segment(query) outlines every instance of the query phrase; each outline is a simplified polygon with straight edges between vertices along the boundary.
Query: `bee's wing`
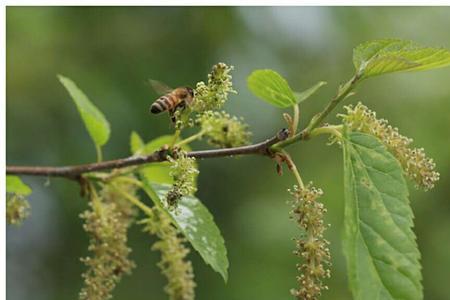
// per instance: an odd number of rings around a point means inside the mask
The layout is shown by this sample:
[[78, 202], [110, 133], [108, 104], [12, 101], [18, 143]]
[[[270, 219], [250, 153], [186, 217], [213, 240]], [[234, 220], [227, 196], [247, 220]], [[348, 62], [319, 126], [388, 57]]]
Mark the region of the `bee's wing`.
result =
[[151, 79], [150, 80], [149, 78], [148, 83], [152, 88], [154, 91], [160, 95], [164, 95], [170, 93], [174, 89], [159, 81]]

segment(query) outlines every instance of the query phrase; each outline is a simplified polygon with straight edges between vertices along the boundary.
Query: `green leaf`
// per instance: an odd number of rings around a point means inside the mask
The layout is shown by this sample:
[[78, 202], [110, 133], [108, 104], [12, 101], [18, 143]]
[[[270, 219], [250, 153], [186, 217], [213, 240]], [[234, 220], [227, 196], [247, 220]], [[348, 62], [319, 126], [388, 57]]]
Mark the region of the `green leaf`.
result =
[[89, 134], [97, 147], [103, 146], [108, 141], [110, 134], [110, 126], [108, 122], [101, 111], [99, 111], [97, 107], [93, 105], [86, 95], [80, 90], [72, 80], [68, 78], [58, 74], [58, 78], [68, 92], [75, 103], [78, 110], [85, 125], [87, 129]]
[[142, 169], [140, 172], [146, 178], [151, 181], [156, 183], [165, 184], [173, 184], [174, 182], [173, 178], [170, 175], [170, 171], [171, 171], [169, 162], [163, 162], [159, 163], [154, 163], [150, 164]]
[[274, 71], [269, 69], [265, 69], [263, 70], [256, 70], [251, 73], [247, 80], [248, 82], [248, 87], [256, 96], [265, 101], [277, 107], [284, 108], [289, 107], [296, 104], [296, 99], [293, 92], [289, 86], [287, 82], [281, 75]]
[[294, 92], [294, 95], [297, 103], [300, 103], [304, 101], [310, 97], [315, 93], [323, 86], [327, 84], [327, 82], [321, 81], [319, 82], [307, 89], [301, 92]]
[[344, 237], [343, 241], [351, 289], [355, 300], [378, 299], [389, 299], [418, 300], [424, 298], [421, 283], [421, 267], [419, 262], [420, 256], [413, 231], [413, 213], [409, 204], [407, 187], [400, 164], [378, 139], [370, 135], [355, 132], [344, 134], [344, 170], [345, 196]]
[[165, 212], [169, 214], [177, 228], [181, 231], [196, 251], [198, 251], [203, 260], [213, 268], [216, 272], [220, 273], [224, 280], [227, 281], [228, 275], [227, 271], [229, 266], [225, 244], [219, 229], [215, 223], [211, 214], [205, 206], [196, 198], [192, 196], [184, 197], [180, 200], [176, 211], [166, 209], [160, 200], [165, 198], [170, 186], [166, 185], [162, 185], [152, 184], [144, 178], [144, 190], [157, 206], [164, 208]]
[[144, 146], [145, 145], [142, 139], [137, 132], [133, 131], [132, 132], [130, 136], [130, 150], [133, 155], [137, 154], [141, 154], [139, 152]]
[[446, 49], [440, 48], [422, 47], [410, 41], [406, 41], [395, 39], [385, 39], [383, 40], [377, 40], [364, 43], [356, 47], [353, 54], [353, 61], [356, 69], [362, 78], [366, 78], [387, 73], [398, 72], [426, 70], [444, 67], [450, 65], [450, 51]]
[[[170, 175], [170, 162], [162, 162], [160, 163], [154, 163], [150, 164], [144, 168], [140, 171], [143, 176], [150, 182], [162, 183], [173, 184], [173, 179]], [[153, 140], [144, 145], [138, 152], [142, 155], [147, 155], [159, 150], [165, 145], [169, 145], [173, 140], [173, 135], [164, 135]]]
[[24, 183], [22, 181], [18, 176], [7, 175], [6, 178], [6, 192], [25, 196], [29, 195], [32, 191], [30, 187]]
[[143, 155], [151, 154], [156, 151], [160, 150], [163, 146], [168, 145], [169, 145], [173, 142], [174, 136], [172, 135], [164, 135], [159, 137], [152, 140], [146, 144], [144, 146], [141, 150]]
[[[164, 184], [173, 184], [173, 179], [170, 175], [170, 163], [166, 162], [162, 162], [158, 163], [153, 163], [141, 169], [141, 174], [143, 174], [149, 181]], [[138, 153], [141, 155], [147, 155], [159, 150], [165, 145], [170, 145], [174, 139], [173, 135], [163, 135], [153, 140], [142, 146], [134, 153]], [[191, 150], [190, 145], [183, 145], [181, 148], [185, 151], [190, 152]]]

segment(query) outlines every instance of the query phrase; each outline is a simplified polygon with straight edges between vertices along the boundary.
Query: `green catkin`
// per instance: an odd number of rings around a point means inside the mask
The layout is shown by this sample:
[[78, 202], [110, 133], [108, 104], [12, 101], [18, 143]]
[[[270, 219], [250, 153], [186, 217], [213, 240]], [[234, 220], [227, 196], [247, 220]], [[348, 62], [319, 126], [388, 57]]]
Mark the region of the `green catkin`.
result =
[[[117, 180], [113, 180], [108, 184], [104, 185], [101, 191], [101, 198], [105, 201], [109, 203], [116, 203], [117, 207], [120, 212], [122, 220], [127, 224], [127, 227], [130, 227], [135, 220], [138, 212], [136, 207], [121, 194], [116, 190], [120, 190], [130, 195], [135, 195], [137, 187], [127, 182], [120, 181], [120, 179], [115, 179]], [[134, 178], [132, 175], [128, 178]]]
[[181, 199], [181, 197], [194, 194], [197, 190], [195, 180], [199, 172], [196, 166], [195, 162], [195, 158], [187, 157], [187, 156], [185, 151], [178, 151], [176, 154], [176, 159], [168, 156], [168, 160], [171, 164], [170, 168], [171, 168], [170, 174], [173, 178], [174, 182], [171, 189], [167, 194], [166, 198], [167, 204], [169, 208], [176, 208], [179, 200]]
[[331, 273], [329, 268], [331, 259], [330, 252], [328, 247], [329, 242], [322, 236], [327, 227], [323, 221], [323, 216], [326, 211], [323, 204], [316, 200], [323, 194], [322, 190], [313, 187], [310, 183], [309, 185], [303, 188], [294, 187], [290, 192], [293, 197], [291, 216], [304, 233], [300, 238], [295, 239], [297, 249], [293, 252], [303, 260], [302, 264], [297, 264], [297, 268], [300, 274], [297, 278], [300, 288], [291, 290], [292, 295], [300, 300], [317, 300], [323, 291], [329, 288], [323, 283], [323, 279], [329, 278]]
[[172, 225], [169, 217], [157, 207], [152, 208], [152, 215], [143, 221], [145, 225], [144, 231], [157, 236], [160, 239], [152, 246], [152, 250], [161, 252], [161, 260], [158, 265], [168, 282], [164, 290], [169, 296], [170, 300], [193, 300], [195, 297], [195, 285], [192, 263], [185, 259], [190, 250], [183, 245], [184, 239], [179, 237], [177, 229]]
[[6, 220], [9, 225], [13, 225], [20, 226], [23, 222], [30, 214], [30, 205], [27, 199], [23, 196], [18, 194], [12, 193], [6, 193]]
[[223, 63], [219, 63], [214, 65], [210, 74], [208, 74], [208, 81], [206, 85], [203, 81], [197, 83], [195, 91], [195, 100], [192, 109], [197, 112], [202, 113], [206, 111], [221, 109], [227, 100], [229, 93], [235, 93], [232, 86], [232, 77], [230, 73], [234, 68]]
[[421, 187], [425, 190], [429, 190], [433, 188], [435, 184], [439, 179], [439, 173], [435, 171], [435, 164], [432, 159], [427, 157], [423, 148], [411, 148], [410, 146], [413, 140], [400, 134], [397, 129], [389, 125], [387, 119], [376, 119], [376, 113], [359, 102], [355, 107], [351, 106], [346, 106], [347, 114], [341, 116], [344, 123], [349, 129], [362, 132], [373, 135], [380, 139], [388, 149], [397, 159], [401, 164], [407, 176], [416, 183], [416, 187]]
[[191, 113], [193, 112], [192, 108], [188, 106], [182, 110], [176, 110], [174, 114], [175, 124], [175, 129], [178, 130], [182, 130], [186, 128], [192, 127], [195, 125], [194, 122], [193, 118], [191, 117]]
[[244, 123], [236, 117], [233, 117], [224, 111], [220, 112], [207, 111], [199, 116], [196, 123], [200, 125], [205, 134], [208, 139], [208, 143], [219, 148], [236, 147], [249, 144], [251, 134], [248, 130], [248, 125]]
[[[130, 274], [135, 265], [129, 258], [131, 250], [127, 245], [127, 232], [129, 227], [132, 223], [136, 214], [136, 209], [114, 189], [111, 183], [104, 186], [99, 197], [91, 195], [90, 208], [79, 216], [85, 221], [83, 227], [90, 237], [90, 240], [88, 249], [91, 255], [80, 260], [89, 268], [83, 273], [84, 285], [78, 297], [82, 300], [103, 300], [112, 298], [112, 292], [121, 279], [124, 274]], [[128, 193], [134, 193], [134, 188], [126, 184], [117, 184], [116, 187]]]
[[230, 73], [234, 68], [223, 63], [218, 63], [212, 67], [211, 71], [208, 75], [208, 79], [207, 83], [202, 81], [197, 83], [194, 93], [194, 102], [182, 110], [177, 110], [174, 115], [175, 121], [175, 127], [178, 131], [188, 127], [193, 127], [195, 124], [192, 114], [202, 114], [208, 111], [221, 109], [227, 100], [229, 93], [236, 93], [232, 87], [232, 77]]

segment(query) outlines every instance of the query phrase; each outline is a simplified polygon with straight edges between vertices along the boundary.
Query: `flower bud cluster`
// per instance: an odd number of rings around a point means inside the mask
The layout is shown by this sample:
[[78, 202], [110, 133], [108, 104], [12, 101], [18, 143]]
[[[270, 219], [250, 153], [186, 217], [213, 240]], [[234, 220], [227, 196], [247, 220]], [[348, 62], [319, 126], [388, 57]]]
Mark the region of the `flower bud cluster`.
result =
[[236, 117], [230, 115], [224, 111], [220, 112], [207, 111], [197, 118], [197, 122], [201, 127], [207, 137], [210, 144], [221, 148], [242, 146], [248, 144], [251, 134], [248, 130], [248, 125], [244, 123]]
[[20, 226], [23, 222], [30, 214], [30, 206], [28, 200], [23, 196], [18, 194], [12, 193], [6, 193], [6, 219], [8, 224]]
[[228, 97], [228, 93], [235, 92], [232, 87], [232, 77], [230, 73], [234, 68], [223, 63], [219, 63], [214, 65], [211, 72], [208, 76], [208, 81], [206, 85], [203, 81], [197, 83], [195, 91], [195, 100], [193, 106], [193, 110], [201, 113], [210, 110], [216, 110], [222, 108]]
[[176, 110], [174, 114], [175, 125], [175, 129], [180, 130], [184, 129], [185, 128], [193, 127], [195, 124], [193, 118], [191, 117], [192, 109], [189, 107], [184, 108], [186, 109], [180, 110]]
[[350, 106], [345, 107], [347, 114], [341, 116], [346, 126], [352, 130], [359, 131], [374, 135], [380, 139], [401, 164], [408, 177], [416, 183], [416, 187], [421, 187], [425, 190], [432, 189], [439, 178], [439, 173], [435, 171], [435, 164], [432, 159], [427, 157], [423, 148], [411, 148], [410, 146], [413, 140], [400, 134], [397, 129], [388, 124], [388, 120], [376, 118], [376, 113], [360, 103], [354, 107]]
[[177, 158], [167, 157], [171, 165], [170, 167], [171, 169], [170, 174], [173, 178], [174, 182], [171, 189], [167, 194], [166, 199], [169, 208], [176, 208], [179, 200], [184, 196], [194, 194], [197, 190], [195, 181], [196, 177], [199, 173], [195, 162], [195, 158], [187, 156], [185, 151], [177, 151], [175, 157]]
[[157, 207], [152, 208], [153, 215], [144, 221], [145, 226], [144, 230], [156, 236], [160, 239], [152, 246], [152, 250], [161, 252], [161, 261], [157, 264], [168, 281], [165, 290], [171, 300], [193, 300], [195, 297], [195, 286], [193, 268], [191, 262], [185, 259], [190, 250], [183, 245], [184, 239], [179, 237], [177, 229], [172, 225], [169, 217]]
[[117, 283], [120, 281], [123, 274], [130, 274], [134, 264], [128, 257], [131, 251], [127, 244], [127, 231], [135, 212], [123, 202], [126, 199], [118, 199], [107, 186], [102, 192], [102, 198], [93, 197], [89, 204], [90, 208], [80, 215], [84, 222], [83, 228], [89, 234], [90, 238], [88, 250], [92, 253], [89, 257], [80, 259], [88, 268], [86, 272], [82, 275], [85, 285], [82, 289], [79, 296], [81, 300], [103, 300], [112, 298], [111, 294]]
[[296, 251], [293, 253], [302, 258], [303, 263], [296, 266], [300, 274], [297, 278], [300, 288], [291, 290], [292, 295], [298, 299], [307, 300], [317, 300], [323, 290], [329, 289], [321, 280], [330, 277], [330, 271], [329, 267], [331, 258], [328, 246], [329, 242], [323, 237], [323, 233], [327, 227], [323, 221], [323, 217], [326, 212], [324, 205], [316, 200], [323, 194], [321, 189], [314, 188], [311, 184], [304, 188], [299, 188], [296, 186], [289, 192], [293, 195], [291, 216], [303, 231], [302, 237], [296, 239]]

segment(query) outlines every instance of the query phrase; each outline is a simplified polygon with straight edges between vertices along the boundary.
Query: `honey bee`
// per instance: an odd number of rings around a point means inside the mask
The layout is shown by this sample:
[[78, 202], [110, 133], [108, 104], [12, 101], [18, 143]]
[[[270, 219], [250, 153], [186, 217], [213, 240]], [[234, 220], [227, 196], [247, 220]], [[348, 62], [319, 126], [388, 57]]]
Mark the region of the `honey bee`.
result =
[[188, 105], [192, 104], [194, 100], [194, 90], [189, 87], [180, 87], [173, 89], [158, 81], [154, 80], [149, 80], [150, 84], [156, 92], [162, 95], [156, 100], [153, 103], [150, 107], [150, 112], [154, 114], [158, 114], [167, 111], [170, 116], [172, 121], [175, 122], [175, 118], [174, 114], [177, 109], [184, 109]]

